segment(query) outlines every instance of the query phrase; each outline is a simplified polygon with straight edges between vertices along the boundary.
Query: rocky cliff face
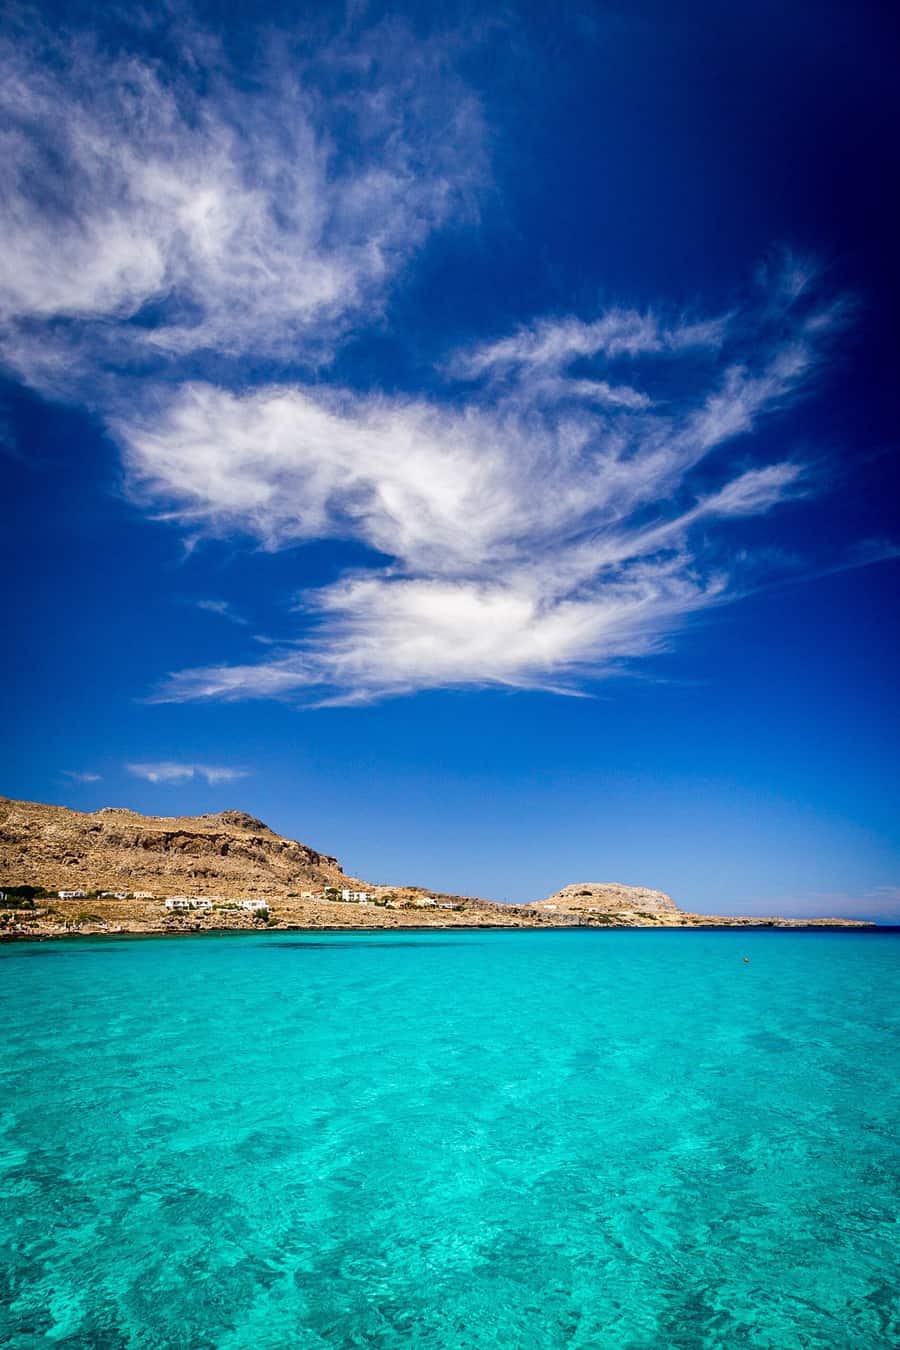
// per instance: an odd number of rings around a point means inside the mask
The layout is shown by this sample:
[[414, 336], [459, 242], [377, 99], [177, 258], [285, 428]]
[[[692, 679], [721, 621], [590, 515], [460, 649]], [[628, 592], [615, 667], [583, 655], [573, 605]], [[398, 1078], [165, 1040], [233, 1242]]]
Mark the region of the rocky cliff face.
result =
[[544, 911], [578, 914], [643, 915], [663, 920], [667, 917], [677, 919], [682, 912], [669, 895], [660, 891], [617, 883], [603, 883], [581, 882], [567, 886], [546, 900], [536, 903], [533, 908]]
[[88, 814], [64, 808], [0, 798], [0, 884], [39, 884], [53, 890], [63, 888], [144, 890], [158, 894], [224, 895], [285, 894], [305, 888], [314, 889], [347, 881], [336, 859], [296, 841], [280, 837], [260, 821], [238, 810], [194, 817], [148, 817], [120, 808], [107, 808]]

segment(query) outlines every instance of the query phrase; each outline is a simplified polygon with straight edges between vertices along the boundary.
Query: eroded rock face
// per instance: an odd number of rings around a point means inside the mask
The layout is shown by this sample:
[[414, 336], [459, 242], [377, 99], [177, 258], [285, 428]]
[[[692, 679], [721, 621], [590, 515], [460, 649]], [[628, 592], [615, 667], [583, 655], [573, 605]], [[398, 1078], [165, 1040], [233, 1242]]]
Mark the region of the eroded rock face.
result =
[[214, 822], [219, 822], [223, 825], [237, 829], [248, 830], [276, 837], [265, 823], [240, 810], [226, 810], [216, 815], [203, 816], [202, 819]]
[[0, 798], [0, 882], [40, 884], [50, 889], [78, 886], [86, 890], [124, 887], [163, 893], [228, 894], [237, 891], [285, 894], [302, 887], [318, 888], [347, 881], [336, 859], [299, 842], [276, 835], [266, 824], [243, 812], [234, 810], [196, 817], [149, 817], [120, 808], [107, 808], [88, 814], [59, 807]]
[[679, 916], [681, 912], [679, 908], [668, 894], [657, 890], [611, 882], [602, 883], [582, 882], [569, 885], [547, 899], [536, 903], [533, 907], [540, 910], [554, 910], [572, 913], [630, 913]]

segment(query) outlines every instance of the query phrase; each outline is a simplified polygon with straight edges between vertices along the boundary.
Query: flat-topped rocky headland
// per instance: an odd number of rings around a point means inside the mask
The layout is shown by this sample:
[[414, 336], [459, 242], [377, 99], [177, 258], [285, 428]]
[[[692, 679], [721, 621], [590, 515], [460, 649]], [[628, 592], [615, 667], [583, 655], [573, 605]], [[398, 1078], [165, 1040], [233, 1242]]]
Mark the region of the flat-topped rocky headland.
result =
[[866, 927], [861, 921], [697, 914], [682, 909], [663, 891], [611, 882], [574, 882], [545, 900], [515, 905], [433, 891], [421, 886], [366, 882], [345, 873], [335, 857], [277, 833], [239, 809], [191, 817], [153, 817], [116, 807], [87, 812], [0, 797], [0, 939], [42, 938], [114, 932], [142, 934], [216, 931], [226, 929], [458, 928], [683, 927]]

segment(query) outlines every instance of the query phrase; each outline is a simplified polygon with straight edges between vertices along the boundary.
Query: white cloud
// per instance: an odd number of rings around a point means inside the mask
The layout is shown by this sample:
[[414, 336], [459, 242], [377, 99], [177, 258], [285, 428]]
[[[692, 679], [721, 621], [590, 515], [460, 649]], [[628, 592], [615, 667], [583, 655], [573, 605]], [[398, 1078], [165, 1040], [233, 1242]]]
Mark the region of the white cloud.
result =
[[98, 773], [87, 771], [75, 771], [63, 770], [64, 775], [69, 778], [74, 782], [81, 784], [88, 784], [102, 781], [102, 776]]
[[198, 777], [205, 779], [209, 785], [232, 782], [248, 776], [248, 771], [225, 767], [164, 761], [151, 763], [133, 763], [126, 766], [129, 773], [155, 784], [178, 784]]
[[103, 365], [209, 350], [221, 355], [272, 353], [319, 360], [351, 321], [376, 317], [386, 284], [438, 225], [471, 212], [471, 194], [484, 174], [478, 106], [452, 75], [441, 43], [392, 41], [386, 29], [371, 28], [353, 44], [345, 37], [318, 45], [313, 56], [281, 55], [273, 42], [255, 56], [252, 82], [237, 80], [210, 36], [182, 31], [180, 59], [158, 63], [126, 53], [111, 57], [82, 39], [64, 40], [33, 28], [0, 48], [0, 106], [6, 126], [0, 187], [0, 334], [6, 359], [24, 378], [52, 390]]
[[749, 515], [768, 510], [772, 506], [785, 499], [802, 477], [802, 468], [795, 463], [783, 462], [744, 472], [726, 484], [703, 502], [697, 513], [724, 516]]
[[471, 378], [516, 369], [529, 371], [558, 370], [579, 358], [591, 358], [601, 354], [606, 358], [635, 357], [686, 352], [695, 349], [719, 350], [726, 338], [729, 316], [701, 320], [677, 319], [667, 325], [652, 311], [613, 308], [589, 323], [573, 317], [538, 320], [509, 336], [477, 346], [467, 352], [457, 354], [450, 368], [462, 378]]
[[206, 612], [211, 613], [239, 626], [246, 626], [248, 621], [236, 610], [228, 600], [207, 598], [196, 600], [196, 607]]
[[640, 568], [582, 599], [569, 595], [554, 598], [522, 576], [504, 584], [425, 579], [391, 580], [381, 576], [360, 576], [325, 590], [318, 599], [324, 626], [301, 648], [264, 663], [187, 671], [173, 677], [162, 695], [163, 699], [277, 697], [317, 689], [317, 703], [355, 702], [427, 688], [495, 685], [576, 693], [578, 676], [612, 672], [618, 659], [650, 654], [661, 646], [661, 635], [688, 611], [714, 602], [722, 587], [718, 580], [692, 581], [669, 562]]
[[[175, 674], [160, 694], [164, 698], [289, 696], [298, 692], [314, 701], [357, 701], [434, 686], [499, 685], [577, 690], [583, 682], [655, 651], [690, 613], [720, 603], [741, 587], [735, 563], [721, 563], [716, 531], [809, 489], [801, 463], [734, 463], [726, 448], [798, 394], [822, 363], [821, 343], [838, 321], [812, 323], [808, 302], [770, 328], [767, 295], [728, 321], [695, 319], [690, 326], [717, 360], [683, 363], [688, 339], [648, 312], [637, 325], [617, 310], [595, 322], [610, 350], [632, 333], [630, 357], [639, 364], [638, 340], [654, 358], [631, 399], [598, 400], [591, 395], [603, 372], [570, 380], [563, 356], [554, 356], [556, 392], [542, 379], [486, 380], [465, 401], [376, 396], [294, 383], [241, 395], [199, 381], [182, 387], [139, 415], [130, 409], [112, 420], [134, 491], [196, 536], [245, 534], [271, 550], [322, 537], [357, 540], [389, 560], [303, 597], [311, 620], [299, 641], [273, 649], [265, 661]], [[667, 395], [653, 392], [664, 354]]]
[[[286, 386], [242, 396], [205, 384], [184, 385], [160, 415], [158, 408], [147, 418], [123, 417], [113, 420], [136, 488], [152, 499], [168, 499], [181, 522], [202, 530], [250, 533], [269, 548], [323, 536], [360, 538], [377, 550], [402, 559], [406, 565], [444, 572], [483, 566], [517, 555], [516, 536], [553, 535], [579, 521], [595, 500], [594, 467], [585, 451], [591, 428], [578, 416], [558, 423], [527, 417], [521, 409], [487, 410], [470, 405], [459, 410], [420, 400], [369, 398], [311, 387]], [[559, 478], [560, 493], [550, 498], [536, 498], [530, 484], [542, 473]]]
[[[14, 371], [46, 392], [80, 397], [100, 408], [121, 447], [133, 496], [186, 531], [190, 539], [240, 535], [271, 551], [322, 538], [353, 541], [374, 551], [370, 567], [303, 598], [309, 619], [297, 643], [272, 645], [264, 661], [175, 674], [162, 692], [167, 698], [301, 695], [317, 701], [354, 700], [446, 684], [579, 689], [584, 681], [659, 649], [688, 615], [732, 596], [741, 583], [715, 543], [720, 531], [810, 488], [801, 463], [774, 450], [737, 464], [727, 449], [796, 396], [819, 370], [824, 343], [846, 316], [818, 300], [816, 268], [787, 254], [760, 271], [754, 299], [711, 315], [615, 305], [600, 314], [544, 316], [451, 356], [441, 394], [367, 394], [321, 380], [321, 369], [350, 328], [379, 321], [387, 287], [437, 227], [472, 215], [472, 195], [485, 176], [479, 108], [451, 70], [445, 46], [376, 25], [352, 42], [345, 36], [254, 53], [253, 80], [239, 79], [209, 35], [178, 30], [179, 59], [110, 55], [83, 39], [58, 38], [32, 27], [0, 50], [0, 106], [6, 118], [0, 191], [0, 351]], [[129, 766], [150, 781], [227, 780], [238, 771], [180, 764]], [[275, 357], [280, 369], [315, 369], [318, 377], [253, 387]], [[199, 608], [243, 625], [228, 599], [199, 600]], [[101, 376], [114, 369], [144, 375], [124, 388]], [[238, 377], [252, 386], [240, 394], [227, 386]]]

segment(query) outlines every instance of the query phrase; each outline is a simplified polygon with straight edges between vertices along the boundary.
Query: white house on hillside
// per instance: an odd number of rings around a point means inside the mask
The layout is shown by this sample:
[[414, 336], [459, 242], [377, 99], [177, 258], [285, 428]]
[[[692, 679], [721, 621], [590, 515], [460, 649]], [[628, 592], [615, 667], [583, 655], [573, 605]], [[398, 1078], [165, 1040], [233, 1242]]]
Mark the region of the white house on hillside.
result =
[[78, 898], [86, 898], [86, 892], [82, 889], [74, 889], [70, 890], [58, 890], [58, 898], [64, 900]]
[[268, 911], [269, 906], [267, 901], [262, 899], [246, 899], [239, 902], [242, 909], [253, 912]]
[[194, 910], [207, 911], [212, 910], [212, 901], [208, 899], [178, 896], [165, 899], [165, 908], [170, 911], [190, 911]]
[[348, 889], [341, 890], [341, 899], [346, 902], [367, 903], [373, 898], [372, 894], [366, 891], [355, 891]]

